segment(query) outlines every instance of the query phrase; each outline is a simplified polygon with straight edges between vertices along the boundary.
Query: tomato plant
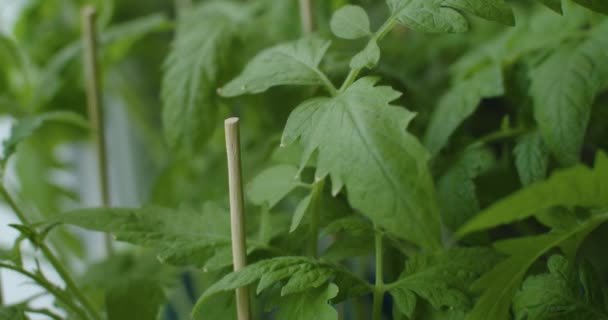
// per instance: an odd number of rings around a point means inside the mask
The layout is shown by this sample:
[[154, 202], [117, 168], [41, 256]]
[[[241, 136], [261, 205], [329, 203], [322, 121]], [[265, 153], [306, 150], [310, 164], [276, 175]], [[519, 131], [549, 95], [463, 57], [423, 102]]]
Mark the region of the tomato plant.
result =
[[[10, 225], [18, 234], [11, 246], [0, 249], [0, 267], [27, 277], [55, 298], [54, 308], [36, 308], [28, 301], [0, 305], [0, 318], [23, 319], [38, 313], [55, 319], [237, 319], [234, 289], [249, 288], [250, 319], [474, 319], [608, 319], [608, 263], [604, 254], [608, 213], [608, 2], [597, 0], [398, 0], [320, 1], [300, 0], [134, 2], [133, 6], [97, 0], [98, 20], [85, 9], [83, 41], [79, 40], [79, 1], [34, 1], [24, 11], [12, 34], [0, 37], [0, 107], [4, 114], [16, 119], [3, 148], [1, 194], [18, 221]], [[245, 203], [246, 266], [234, 272], [226, 158], [222, 119], [239, 116]], [[47, 178], [55, 170], [76, 170], [56, 151], [67, 144], [78, 153], [89, 135], [94, 135], [103, 205], [91, 206], [77, 190], [92, 188], [86, 181], [70, 187]], [[107, 254], [93, 262], [83, 251], [83, 236], [73, 226], [112, 235], [106, 243]], [[60, 280], [49, 280], [44, 268], [52, 269]], [[61, 36], [44, 34], [47, 28], [63, 31]]]

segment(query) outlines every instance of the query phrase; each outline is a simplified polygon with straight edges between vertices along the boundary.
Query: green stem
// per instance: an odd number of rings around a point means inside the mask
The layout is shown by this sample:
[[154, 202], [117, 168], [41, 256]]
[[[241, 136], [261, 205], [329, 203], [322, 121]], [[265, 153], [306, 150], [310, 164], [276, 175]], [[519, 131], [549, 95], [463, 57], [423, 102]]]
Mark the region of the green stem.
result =
[[[397, 22], [396, 16], [391, 16], [373, 35], [370, 41], [380, 42], [393, 28]], [[356, 69], [351, 69], [345, 80], [341, 86], [338, 92], [344, 92], [357, 78], [359, 74], [362, 70], [362, 68], [354, 68]]]
[[[87, 310], [93, 319], [99, 320], [100, 318], [92, 304], [80, 290], [72, 278], [59, 260], [50, 249], [46, 243], [42, 242], [38, 244], [43, 254], [48, 260], [56, 271], [64, 281], [67, 287]], [[23, 225], [29, 225], [31, 224], [24, 213], [20, 208], [4, 186], [0, 184], [0, 192], [6, 201]]]
[[88, 311], [94, 319], [99, 320], [100, 318], [92, 304], [88, 299], [82, 292], [78, 287], [73, 279], [69, 274], [62, 264], [58, 259], [52, 252], [48, 246], [42, 244], [41, 249], [44, 254], [60, 276], [65, 282], [67, 288], [69, 288], [76, 297]]
[[311, 216], [310, 229], [309, 254], [312, 257], [317, 257], [318, 243], [319, 224], [320, 216], [320, 208], [322, 193], [324, 188], [325, 180], [324, 179], [315, 183], [312, 190], [310, 212]]
[[332, 96], [336, 96], [338, 94], [338, 90], [334, 85], [327, 77], [323, 72], [318, 71], [317, 73], [321, 79], [325, 87]]
[[265, 205], [261, 207], [260, 222], [258, 233], [258, 241], [261, 243], [265, 243], [267, 240], [270, 224], [270, 211], [267, 205]]
[[480, 146], [498, 141], [521, 135], [529, 131], [525, 128], [510, 128], [508, 129], [504, 129], [499, 131], [493, 132], [479, 139], [470, 145], [470, 147], [475, 147]]
[[48, 310], [43, 309], [25, 308], [25, 311], [30, 313], [34, 313], [38, 314], [45, 315], [50, 318], [54, 320], [62, 320], [62, 317]]
[[[313, 7], [312, 0], [299, 0], [299, 11], [301, 23], [302, 34], [304, 35], [312, 33], [314, 30], [314, 22]], [[319, 70], [315, 70], [315, 71], [322, 81], [325, 87], [332, 96], [336, 96], [338, 92], [337, 88], [333, 84], [324, 73]]]
[[299, 187], [307, 189], [311, 189], [313, 188], [313, 184], [311, 184], [303, 182], [298, 182], [297, 185]]
[[375, 282], [375, 286], [373, 296], [372, 320], [382, 320], [382, 312], [383, 298], [385, 290], [384, 288], [383, 271], [383, 234], [376, 229], [375, 236], [375, 273], [376, 277]]
[[4, 268], [12, 270], [25, 276], [29, 278], [54, 295], [57, 299], [61, 301], [69, 308], [77, 314], [83, 319], [88, 319], [86, 312], [80, 308], [67, 296], [59, 289], [55, 287], [47, 281], [43, 280], [37, 275], [28, 271], [9, 264], [0, 263], [0, 268]]

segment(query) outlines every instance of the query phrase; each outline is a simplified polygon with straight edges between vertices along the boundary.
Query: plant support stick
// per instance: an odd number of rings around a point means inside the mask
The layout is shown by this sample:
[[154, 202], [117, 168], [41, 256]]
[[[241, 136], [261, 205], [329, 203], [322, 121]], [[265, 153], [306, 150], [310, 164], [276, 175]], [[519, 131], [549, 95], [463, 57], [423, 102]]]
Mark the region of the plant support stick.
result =
[[313, 22], [312, 5], [312, 0], [299, 0], [299, 9], [301, 22], [302, 30], [304, 34], [311, 33], [313, 30], [313, 26], [314, 20]]
[[[246, 245], [243, 206], [242, 178], [241, 171], [239, 125], [239, 118], [230, 118], [225, 120], [225, 133], [227, 157], [229, 185], [230, 208], [231, 222], [232, 250], [234, 271], [237, 271], [246, 266]], [[250, 316], [249, 296], [247, 287], [236, 288], [237, 315], [239, 320], [249, 320]]]
[[[90, 123], [94, 138], [98, 159], [98, 172], [100, 183], [102, 205], [106, 207], [110, 206], [109, 191], [109, 185], [107, 167], [107, 155], [105, 141], [104, 118], [102, 107], [102, 99], [99, 81], [99, 72], [97, 54], [97, 45], [95, 21], [96, 21], [96, 11], [94, 7], [90, 6], [85, 6], [82, 11], [82, 34], [86, 88], [87, 102]], [[112, 251], [112, 240], [109, 234], [105, 234], [105, 240], [106, 250], [109, 255]]]

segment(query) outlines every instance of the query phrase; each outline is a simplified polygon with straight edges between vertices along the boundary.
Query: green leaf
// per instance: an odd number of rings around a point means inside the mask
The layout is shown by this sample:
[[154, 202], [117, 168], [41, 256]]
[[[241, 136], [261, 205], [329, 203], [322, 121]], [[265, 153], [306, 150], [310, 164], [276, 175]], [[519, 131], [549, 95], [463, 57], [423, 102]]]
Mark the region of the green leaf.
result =
[[335, 234], [339, 232], [347, 232], [353, 234], [373, 234], [375, 231], [372, 224], [367, 220], [361, 217], [353, 215], [333, 221], [328, 225], [324, 229], [322, 234]]
[[495, 163], [494, 155], [490, 150], [483, 148], [470, 148], [465, 151], [461, 158], [456, 161], [439, 180], [437, 185], [438, 201], [441, 209], [442, 221], [446, 226], [452, 230], [456, 230], [472, 217], [479, 212], [480, 206], [477, 195], [474, 179], [487, 170]]
[[336, 235], [336, 240], [322, 254], [323, 259], [334, 261], [339, 261], [351, 257], [366, 256], [374, 253], [374, 235], [376, 231], [370, 221], [355, 215], [351, 215], [341, 219], [335, 220], [325, 227], [322, 233], [323, 235], [332, 234]]
[[547, 209], [558, 206], [604, 207], [608, 205], [608, 157], [603, 152], [598, 152], [593, 170], [581, 165], [557, 172], [545, 181], [537, 183], [525, 188], [502, 200], [495, 203], [471, 220], [458, 231], [459, 236], [463, 236], [467, 234], [524, 219]]
[[5, 67], [15, 66], [21, 63], [21, 59], [20, 55], [19, 50], [16, 43], [14, 39], [8, 36], [3, 33], [0, 37], [0, 59], [1, 57], [0, 63], [3, 67], [2, 72], [6, 71]]
[[[281, 280], [290, 276], [290, 272], [284, 274], [279, 271], [287, 269], [290, 270], [297, 270], [302, 267], [307, 266], [310, 261], [306, 258], [302, 257], [280, 257], [261, 261], [247, 266], [239, 271], [233, 272], [227, 275], [207, 289], [200, 298], [197, 304], [201, 303], [210, 297], [220, 292], [233, 290], [240, 287], [246, 286], [260, 279], [257, 292], [259, 293], [273, 284]], [[278, 272], [282, 275], [277, 276]]]
[[192, 320], [222, 319], [223, 320], [237, 320], [237, 313], [234, 298], [234, 292], [226, 292], [217, 295], [196, 306], [192, 313]]
[[23, 53], [14, 39], [4, 34], [0, 34], [0, 84], [4, 84], [4, 77], [10, 86], [11, 84], [11, 78], [13, 71], [19, 71], [27, 75], [27, 72]]
[[327, 302], [338, 295], [339, 289], [335, 284], [330, 284], [326, 287], [322, 287], [296, 294], [289, 295], [281, 299], [279, 309], [276, 316], [278, 320], [338, 320], [338, 312]]
[[286, 281], [282, 287], [281, 296], [291, 295], [320, 287], [331, 279], [335, 277], [334, 281], [341, 287], [343, 282], [344, 287], [358, 293], [364, 290], [369, 290], [369, 286], [364, 281], [357, 278], [341, 267], [325, 262], [321, 262], [304, 257], [294, 257], [284, 256], [260, 261], [235, 272], [230, 273], [207, 289], [199, 299], [195, 307], [195, 311], [204, 304], [207, 299], [219, 293], [233, 290], [237, 288], [249, 285], [259, 280], [256, 292], [259, 293], [280, 281]]
[[54, 111], [32, 116], [26, 117], [19, 120], [12, 126], [9, 138], [3, 141], [3, 152], [2, 161], [7, 161], [10, 156], [15, 153], [20, 142], [33, 135], [36, 131], [38, 129], [47, 123], [52, 122], [66, 123], [84, 128], [88, 128], [88, 121], [76, 113], [64, 111]]
[[304, 216], [308, 211], [311, 203], [312, 197], [312, 195], [308, 195], [302, 199], [298, 204], [295, 209], [290, 228], [290, 232], [292, 232], [296, 230], [301, 223]]
[[[167, 30], [170, 26], [168, 19], [165, 15], [156, 13], [117, 24], [111, 25], [99, 33], [99, 45], [104, 53], [111, 57], [102, 57], [104, 63], [112, 64], [125, 56], [132, 45], [149, 33]], [[82, 40], [77, 40], [64, 47], [51, 57], [41, 71], [41, 75], [36, 82], [36, 91], [33, 98], [35, 108], [42, 109], [54, 96], [60, 92], [61, 85], [65, 80], [63, 74], [68, 68], [72, 62], [80, 57], [82, 53]], [[105, 4], [109, 1], [103, 1]]]
[[330, 261], [334, 261], [338, 262], [353, 257], [363, 257], [373, 255], [375, 247], [374, 248], [373, 234], [369, 234], [365, 235], [359, 235], [355, 236], [351, 235], [345, 235], [341, 236], [328, 247], [322, 254], [322, 258]]
[[563, 164], [570, 165], [578, 162], [589, 119], [591, 112], [591, 108], [596, 96], [608, 81], [608, 67], [604, 62], [608, 60], [608, 21], [593, 29], [587, 40], [577, 45], [564, 45], [560, 47], [536, 69], [531, 74], [531, 93], [534, 103], [534, 115], [544, 140], [547, 144], [549, 149]]
[[367, 36], [371, 34], [369, 18], [364, 9], [356, 5], [345, 5], [334, 13], [331, 19], [330, 26], [333, 33], [338, 37], [346, 39], [356, 39]]
[[398, 307], [405, 314], [413, 314], [415, 305], [407, 295], [414, 294], [426, 300], [436, 309], [447, 307], [451, 309], [467, 310], [472, 305], [467, 291], [470, 283], [492, 267], [499, 260], [499, 256], [493, 250], [484, 248], [455, 248], [437, 255], [419, 254], [411, 256], [406, 262], [405, 268], [399, 279], [394, 283], [387, 285], [390, 289], [388, 293], [395, 294], [400, 301]]
[[289, 275], [289, 279], [286, 284], [282, 287], [281, 296], [289, 295], [289, 294], [301, 292], [310, 288], [315, 288], [327, 282], [333, 275], [334, 271], [328, 268], [317, 268], [311, 265], [302, 268]]
[[390, 291], [390, 294], [393, 298], [398, 311], [409, 319], [413, 318], [417, 302], [417, 298], [415, 294], [411, 291], [407, 289], [403, 288], [395, 288]]
[[476, 291], [484, 290], [477, 302], [466, 320], [484, 320], [488, 319], [501, 320], [510, 320], [509, 310], [513, 296], [531, 265], [540, 257], [549, 250], [573, 238], [583, 238], [601, 224], [608, 221], [608, 214], [595, 215], [590, 219], [572, 227], [567, 231], [556, 231], [541, 235], [505, 240], [495, 243], [495, 247], [500, 251], [510, 255], [491, 270], [474, 283], [472, 289]]
[[561, 0], [539, 0], [540, 2], [554, 11], [563, 15], [562, 2]]
[[[553, 255], [547, 263], [550, 273], [532, 276], [528, 277], [524, 282], [521, 289], [516, 294], [513, 300], [513, 308], [516, 319], [534, 319], [539, 320], [562, 319], [597, 319], [608, 318], [608, 311], [603, 304], [596, 304], [593, 298], [598, 298], [593, 296], [592, 290], [586, 286], [602, 287], [602, 283], [586, 283], [580, 280], [584, 274], [579, 274], [570, 268], [566, 259], [561, 256]], [[604, 295], [600, 294], [599, 299], [604, 299]]]
[[252, 202], [256, 205], [261, 205], [266, 204], [270, 210], [273, 207], [288, 194], [298, 186], [299, 180], [297, 179], [298, 173], [298, 169], [291, 165], [276, 165], [263, 171], [254, 178], [247, 186], [247, 195]]
[[482, 99], [500, 96], [504, 94], [503, 72], [500, 65], [492, 63], [481, 68], [470, 75], [463, 79], [455, 79], [455, 84], [441, 98], [436, 109], [433, 114], [429, 125], [425, 134], [424, 141], [426, 146], [430, 151], [432, 155], [436, 155], [448, 142], [450, 137], [463, 122], [476, 111]]
[[110, 288], [105, 295], [106, 306], [109, 320], [143, 320], [156, 319], [159, 313], [160, 308], [165, 300], [163, 290], [157, 282], [149, 280], [140, 279], [138, 280], [132, 280], [124, 282], [120, 285]]
[[520, 179], [523, 185], [526, 186], [530, 185], [535, 182], [541, 181], [546, 177], [549, 158], [548, 150], [541, 136], [538, 132], [533, 132], [522, 137], [517, 143], [516, 147], [514, 148], [515, 162]]
[[225, 97], [231, 97], [251, 93], [258, 93], [263, 92], [272, 87], [282, 85], [319, 85], [329, 83], [324, 74], [319, 70], [318, 66], [330, 45], [330, 41], [325, 41], [313, 35], [299, 40], [278, 45], [262, 51], [249, 62], [241, 74], [219, 90], [220, 94]]
[[366, 46], [363, 51], [356, 54], [351, 60], [349, 65], [351, 69], [360, 69], [365, 67], [371, 69], [378, 64], [380, 57], [380, 49], [375, 39], [371, 39]]
[[3, 248], [0, 248], [0, 260], [13, 260], [14, 256], [13, 257], [13, 253], [11, 250], [7, 250]]
[[148, 251], [144, 252], [116, 253], [110, 257], [101, 261], [88, 264], [85, 273], [77, 278], [79, 284], [84, 288], [107, 290], [112, 288], [127, 289], [127, 282], [132, 283], [145, 281], [150, 282], [155, 282], [162, 286], [169, 285], [173, 285], [177, 274], [177, 269], [160, 263], [155, 255]]
[[575, 0], [573, 1], [592, 10], [603, 13], [608, 14], [608, 4], [606, 1], [602, 0]]
[[469, 27], [468, 22], [461, 10], [486, 19], [500, 22], [507, 25], [514, 25], [514, 18], [512, 10], [509, 5], [502, 0], [386, 0], [393, 16], [397, 18], [400, 23], [409, 28], [420, 31], [427, 32], [438, 32], [442, 33], [453, 32], [462, 32], [467, 31]]
[[504, 0], [445, 0], [441, 5], [450, 7], [470, 13], [477, 16], [491, 21], [495, 21], [510, 26], [515, 26], [515, 19], [513, 11], [509, 4]]
[[0, 320], [26, 320], [28, 319], [25, 314], [24, 312], [24, 308], [17, 306], [0, 306]]
[[355, 82], [344, 92], [332, 98], [315, 98], [304, 102], [291, 113], [283, 134], [282, 143], [288, 145], [299, 139], [304, 151], [301, 166], [305, 165], [314, 152], [318, 151], [315, 179], [319, 180], [331, 176], [333, 194], [337, 194], [345, 184], [350, 204], [380, 226], [400, 237], [427, 248], [440, 248], [440, 231], [438, 213], [435, 200], [435, 191], [428, 167], [428, 153], [415, 137], [404, 129], [415, 115], [406, 109], [389, 104], [401, 94], [388, 86], [375, 86], [377, 79], [366, 77]]
[[162, 114], [164, 133], [169, 144], [173, 149], [186, 154], [191, 153], [201, 148], [210, 136], [218, 122], [217, 111], [216, 90], [221, 63], [230, 52], [230, 44], [249, 15], [249, 7], [241, 3], [234, 3], [227, 1], [216, 1], [209, 3], [203, 3], [194, 6], [189, 10], [184, 11], [178, 20], [176, 34], [172, 48], [165, 62], [165, 71], [163, 76], [161, 97], [163, 104], [163, 110]]
[[163, 14], [156, 13], [136, 18], [123, 23], [113, 25], [100, 34], [100, 43], [105, 45], [104, 48], [111, 56], [110, 62], [106, 58], [103, 63], [113, 62], [117, 61], [125, 56], [134, 43], [151, 33], [169, 30], [171, 26], [169, 19]]
[[464, 16], [456, 9], [442, 5], [445, 0], [414, 0], [410, 1], [404, 0], [387, 0], [392, 15], [396, 16], [399, 22], [406, 27], [425, 32], [441, 33], [456, 32], [463, 32], [469, 30], [468, 22]]
[[331, 218], [332, 214], [341, 213], [343, 208], [335, 205], [336, 201], [327, 201], [330, 197], [324, 198], [324, 181], [322, 182], [318, 182], [313, 185], [311, 193], [302, 199], [295, 210], [290, 228], [290, 232], [295, 231], [302, 221], [304, 215], [308, 212], [320, 212], [320, 216], [324, 218]]
[[229, 214], [224, 210], [208, 202], [201, 210], [183, 208], [178, 210], [158, 207], [147, 207], [139, 209], [113, 208], [82, 209], [69, 212], [58, 217], [57, 221], [96, 231], [109, 232], [115, 235], [118, 240], [156, 249], [159, 259], [164, 262], [177, 265], [191, 265], [202, 266], [212, 257], [217, 249], [223, 246], [229, 247], [231, 242], [230, 237], [230, 229]]

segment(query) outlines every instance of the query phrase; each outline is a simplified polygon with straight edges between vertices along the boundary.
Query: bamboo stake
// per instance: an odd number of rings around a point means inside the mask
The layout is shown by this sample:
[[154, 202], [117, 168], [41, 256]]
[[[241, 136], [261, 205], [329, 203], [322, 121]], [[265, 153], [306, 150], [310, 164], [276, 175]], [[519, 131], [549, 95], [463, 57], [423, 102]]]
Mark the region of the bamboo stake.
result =
[[[92, 6], [85, 6], [82, 10], [82, 40], [84, 49], [83, 54], [84, 63], [88, 112], [90, 121], [90, 125], [93, 133], [98, 160], [98, 172], [100, 183], [102, 205], [105, 207], [110, 207], [109, 179], [107, 169], [107, 156], [104, 125], [104, 120], [102, 100], [102, 95], [99, 83], [100, 75], [98, 63], [97, 48], [96, 25], [96, 9]], [[105, 234], [105, 245], [107, 253], [111, 254], [113, 251], [111, 235]]]
[[[231, 223], [232, 250], [234, 271], [237, 271], [246, 266], [246, 248], [245, 225], [243, 207], [243, 199], [240, 148], [239, 127], [239, 118], [229, 118], [225, 120], [225, 133], [227, 157], [229, 185]], [[235, 290], [236, 296], [238, 320], [250, 320], [250, 315], [249, 296], [247, 287], [242, 287]]]
[[314, 23], [312, 11], [312, 0], [299, 0], [299, 7], [302, 30], [304, 34], [312, 32], [314, 28], [313, 25]]

